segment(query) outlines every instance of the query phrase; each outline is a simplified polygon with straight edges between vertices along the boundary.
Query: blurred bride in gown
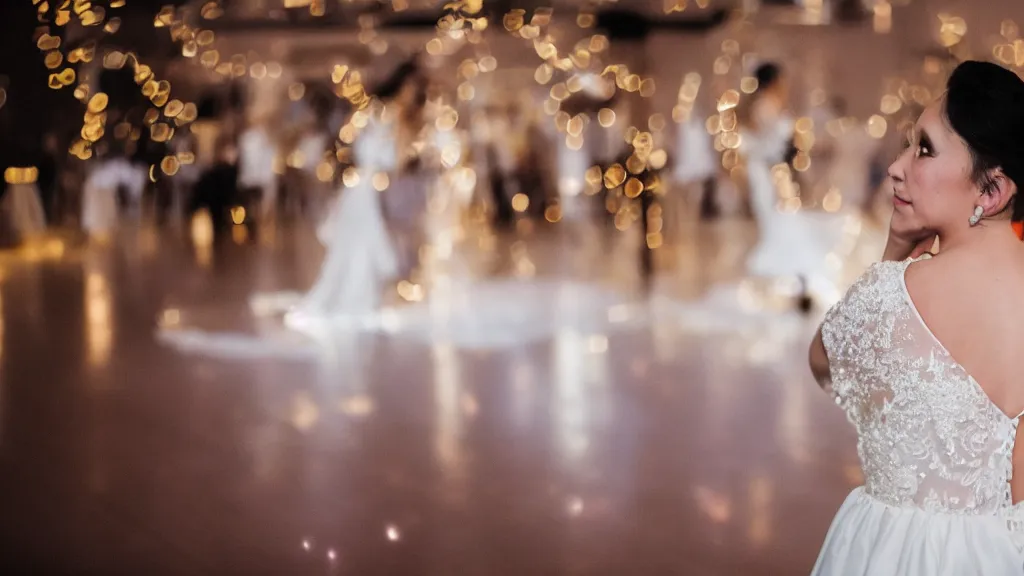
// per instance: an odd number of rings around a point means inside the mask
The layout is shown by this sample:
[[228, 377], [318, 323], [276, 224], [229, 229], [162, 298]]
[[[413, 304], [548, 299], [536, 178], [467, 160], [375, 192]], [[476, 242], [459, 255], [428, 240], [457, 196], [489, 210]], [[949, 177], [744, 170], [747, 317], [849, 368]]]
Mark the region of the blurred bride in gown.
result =
[[391, 123], [387, 118], [371, 118], [354, 144], [353, 151], [359, 177], [358, 183], [340, 194], [328, 217], [318, 229], [318, 235], [327, 250], [317, 281], [295, 309], [286, 315], [286, 324], [297, 328], [316, 322], [341, 322], [372, 323], [380, 306], [385, 284], [398, 275], [397, 256], [386, 226], [379, 201], [379, 194], [372, 185], [373, 176], [378, 173], [390, 173], [395, 170], [397, 157]]
[[382, 195], [393, 191], [378, 192], [373, 183], [387, 177], [394, 180], [408, 162], [402, 155], [405, 129], [402, 118], [402, 108], [414, 67], [404, 64], [378, 91], [368, 108], [357, 113], [366, 117], [352, 125], [363, 125], [355, 139], [352, 152], [358, 181], [350, 188], [343, 189], [317, 230], [317, 237], [327, 249], [315, 282], [308, 292], [284, 291], [255, 293], [250, 297], [247, 309], [253, 316], [256, 332], [208, 330], [206, 316], [217, 322], [227, 306], [184, 312], [174, 307], [165, 312], [158, 333], [160, 341], [184, 350], [233, 358], [249, 358], [281, 355], [325, 358], [324, 353], [345, 365], [358, 361], [353, 347], [358, 331], [382, 329], [382, 309], [388, 285], [399, 275], [399, 256], [381, 203]]
[[759, 231], [758, 242], [745, 263], [749, 275], [776, 281], [799, 281], [803, 306], [809, 305], [811, 296], [823, 304], [831, 304], [838, 296], [838, 290], [828, 265], [829, 255], [841, 241], [844, 228], [842, 217], [803, 210], [780, 209], [780, 187], [794, 185], [785, 162], [794, 131], [794, 120], [786, 110], [787, 86], [781, 69], [774, 63], [761, 64], [756, 73], [758, 87], [741, 122], [742, 145], [739, 149], [745, 160], [749, 183], [750, 203]]
[[385, 218], [380, 195], [372, 183], [380, 173], [394, 178], [404, 166], [399, 137], [416, 129], [403, 125], [408, 115], [403, 113], [408, 106], [416, 106], [417, 69], [414, 63], [406, 63], [399, 68], [378, 92], [378, 98], [367, 111], [357, 112], [369, 117], [352, 147], [359, 181], [353, 187], [342, 191], [326, 219], [318, 228], [318, 236], [328, 250], [313, 288], [286, 314], [285, 321], [290, 328], [301, 329], [317, 326], [374, 328], [380, 325], [380, 311], [386, 286], [400, 275], [399, 257]]
[[[751, 208], [758, 232], [757, 242], [744, 262], [747, 281], [714, 285], [704, 297], [694, 302], [671, 302], [670, 310], [677, 313], [684, 323], [699, 330], [732, 332], [758, 328], [773, 330], [795, 327], [799, 334], [800, 317], [791, 313], [794, 295], [801, 311], [808, 312], [815, 303], [822, 306], [831, 305], [839, 296], [838, 271], [830, 268], [830, 254], [843, 252], [845, 242], [851, 244], [858, 241], [853, 234], [857, 227], [848, 225], [849, 215], [804, 209], [794, 210], [780, 202], [785, 187], [795, 186], [786, 160], [796, 123], [786, 110], [786, 85], [780, 67], [769, 63], [757, 68], [758, 89], [736, 111], [741, 137], [739, 151], [745, 163]], [[761, 281], [768, 281], [770, 289], [762, 289]]]

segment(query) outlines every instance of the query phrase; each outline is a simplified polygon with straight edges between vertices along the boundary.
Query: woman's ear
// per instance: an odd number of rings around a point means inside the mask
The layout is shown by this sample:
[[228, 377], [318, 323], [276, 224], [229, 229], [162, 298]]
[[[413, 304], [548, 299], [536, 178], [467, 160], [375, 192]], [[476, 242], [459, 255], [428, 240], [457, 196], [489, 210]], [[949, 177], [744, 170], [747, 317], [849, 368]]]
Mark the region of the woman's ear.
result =
[[1001, 214], [1009, 209], [1013, 198], [1018, 192], [1016, 184], [1004, 174], [1002, 170], [997, 168], [988, 173], [982, 186], [977, 205], [983, 207], [983, 217], [991, 217]]

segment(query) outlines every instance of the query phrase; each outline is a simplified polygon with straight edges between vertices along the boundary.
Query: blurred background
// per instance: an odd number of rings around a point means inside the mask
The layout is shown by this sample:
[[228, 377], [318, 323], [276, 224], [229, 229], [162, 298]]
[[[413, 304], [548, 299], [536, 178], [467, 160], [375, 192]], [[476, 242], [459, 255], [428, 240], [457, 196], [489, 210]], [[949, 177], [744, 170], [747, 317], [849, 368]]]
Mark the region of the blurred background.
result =
[[852, 431], [806, 369], [806, 347], [822, 314], [882, 251], [892, 203], [884, 172], [922, 108], [942, 95], [947, 74], [961, 59], [989, 59], [1019, 72], [1024, 65], [1023, 4], [1009, 0], [211, 0], [7, 0], [0, 5], [0, 432], [0, 563], [4, 574], [796, 574], [809, 572], [833, 513], [861, 478]]

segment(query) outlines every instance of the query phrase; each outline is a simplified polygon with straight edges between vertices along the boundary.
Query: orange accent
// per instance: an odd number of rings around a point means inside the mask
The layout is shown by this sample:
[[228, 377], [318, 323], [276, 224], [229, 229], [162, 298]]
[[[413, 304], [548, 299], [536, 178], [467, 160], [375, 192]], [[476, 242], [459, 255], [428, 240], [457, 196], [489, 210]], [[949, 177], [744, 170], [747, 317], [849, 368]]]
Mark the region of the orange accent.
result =
[[1024, 241], [1024, 221], [1016, 221], [1011, 223], [1013, 229], [1015, 233], [1020, 240]]

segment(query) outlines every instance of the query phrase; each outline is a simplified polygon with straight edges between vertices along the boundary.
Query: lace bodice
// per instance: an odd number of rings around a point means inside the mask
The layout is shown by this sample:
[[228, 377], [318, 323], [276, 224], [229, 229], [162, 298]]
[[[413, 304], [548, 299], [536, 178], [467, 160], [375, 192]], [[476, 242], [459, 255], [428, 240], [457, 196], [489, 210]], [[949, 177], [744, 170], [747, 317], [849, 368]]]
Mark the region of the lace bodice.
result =
[[882, 262], [873, 265], [827, 314], [820, 331], [830, 362], [832, 394], [857, 430], [859, 454], [865, 475], [865, 492], [892, 506], [913, 506], [940, 513], [1007, 516], [1007, 526], [1020, 536], [1022, 516], [1012, 504], [1010, 484], [1015, 433], [1020, 417], [1010, 418], [995, 405], [965, 369], [954, 360], [923, 322], [905, 286], [905, 271], [912, 261]]

